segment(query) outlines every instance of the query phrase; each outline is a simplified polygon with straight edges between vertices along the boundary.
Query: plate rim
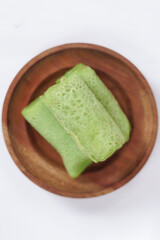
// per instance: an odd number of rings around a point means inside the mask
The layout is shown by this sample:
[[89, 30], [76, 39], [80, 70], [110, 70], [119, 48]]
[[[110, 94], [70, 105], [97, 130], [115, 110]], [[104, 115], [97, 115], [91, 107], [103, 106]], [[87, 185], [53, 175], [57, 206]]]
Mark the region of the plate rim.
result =
[[[40, 53], [27, 62], [16, 75], [13, 80], [9, 86], [4, 100], [2, 112], [2, 129], [5, 142], [8, 150], [13, 160], [22, 173], [26, 176], [33, 182], [42, 188], [48, 191], [62, 196], [76, 198], [86, 198], [98, 196], [111, 192], [121, 187], [130, 181], [140, 171], [147, 161], [154, 147], [157, 135], [158, 127], [158, 115], [156, 103], [153, 93], [149, 84], [143, 75], [134, 64], [130, 62], [130, 61], [120, 54], [108, 48], [99, 45], [87, 43], [67, 43], [50, 48]], [[150, 95], [150, 100], [153, 107], [154, 117], [155, 117], [154, 130], [152, 137], [152, 141], [143, 158], [139, 165], [128, 175], [123, 179], [117, 183], [115, 183], [112, 187], [108, 187], [102, 190], [94, 192], [77, 193], [61, 191], [53, 187], [48, 186], [37, 178], [32, 175], [23, 165], [19, 160], [15, 152], [10, 139], [7, 121], [8, 113], [9, 106], [12, 95], [16, 86], [21, 79], [21, 78], [29, 69], [32, 66], [39, 61], [48, 56], [67, 49], [73, 48], [81, 48], [97, 50], [104, 53], [108, 54], [118, 59], [127, 65], [138, 77], [146, 87], [149, 95]]]

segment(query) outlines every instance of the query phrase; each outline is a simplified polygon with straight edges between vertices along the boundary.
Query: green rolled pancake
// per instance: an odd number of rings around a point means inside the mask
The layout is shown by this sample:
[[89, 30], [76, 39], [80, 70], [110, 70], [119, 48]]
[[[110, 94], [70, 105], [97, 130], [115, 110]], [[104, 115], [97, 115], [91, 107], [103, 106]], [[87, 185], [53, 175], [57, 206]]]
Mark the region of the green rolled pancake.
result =
[[77, 71], [72, 71], [71, 73], [66, 75], [64, 82], [62, 78], [61, 83], [51, 86], [44, 94], [42, 100], [50, 111], [56, 118], [66, 131], [70, 135], [77, 145], [82, 152], [89, 158], [95, 162], [103, 161], [110, 156], [125, 143], [125, 138], [121, 131], [115, 122], [103, 106], [97, 99], [91, 90], [87, 87], [86, 83], [82, 80]]
[[42, 96], [33, 101], [33, 102], [23, 109], [22, 114], [26, 120], [30, 123], [32, 127], [36, 129], [39, 134], [45, 138], [47, 142], [49, 142], [59, 153], [62, 156], [65, 167], [67, 170], [70, 176], [74, 178], [80, 175], [92, 162], [86, 155], [81, 152], [77, 145], [73, 140], [72, 138], [64, 129], [54, 116], [45, 105], [43, 101], [42, 100], [43, 96]]
[[78, 64], [73, 68], [67, 72], [64, 76], [57, 80], [57, 83], [59, 83], [65, 79], [65, 77], [69, 76], [71, 74], [76, 71], [77, 73], [86, 84], [90, 90], [94, 93], [95, 96], [101, 103], [119, 127], [125, 138], [126, 143], [129, 139], [131, 128], [131, 126], [126, 116], [119, 105], [115, 98], [110, 91], [104, 84], [97, 75], [93, 69], [80, 63], [81, 64]]

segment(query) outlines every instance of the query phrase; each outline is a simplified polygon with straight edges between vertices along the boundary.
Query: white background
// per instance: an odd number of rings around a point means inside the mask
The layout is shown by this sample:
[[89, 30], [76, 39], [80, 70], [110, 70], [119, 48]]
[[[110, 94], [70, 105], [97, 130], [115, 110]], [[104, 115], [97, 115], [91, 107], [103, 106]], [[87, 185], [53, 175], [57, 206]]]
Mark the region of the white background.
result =
[[[125, 56], [137, 66], [147, 79], [152, 89], [156, 99], [158, 110], [160, 110], [160, 0], [150, 0], [77, 0], [44, 0], [0, 0], [0, 105], [1, 111], [5, 95], [11, 81], [24, 64], [37, 54], [49, 48], [60, 44], [74, 42], [84, 42], [93, 43], [105, 46], [114, 50]], [[159, 134], [153, 151], [146, 165], [133, 180], [115, 192], [99, 197], [88, 199], [76, 199], [66, 198], [52, 194], [35, 185], [22, 174], [12, 160], [6, 148], [2, 134], [2, 129], [0, 129], [0, 240], [49, 240], [54, 239], [77, 240], [84, 239], [101, 240], [105, 239], [114, 240], [160, 240], [160, 138]]]

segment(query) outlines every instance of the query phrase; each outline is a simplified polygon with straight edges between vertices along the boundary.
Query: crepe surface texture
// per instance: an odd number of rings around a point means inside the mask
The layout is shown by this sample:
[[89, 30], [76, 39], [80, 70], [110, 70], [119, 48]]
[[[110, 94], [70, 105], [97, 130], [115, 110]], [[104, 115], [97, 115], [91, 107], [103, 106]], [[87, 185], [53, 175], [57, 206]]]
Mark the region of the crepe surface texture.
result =
[[127, 141], [128, 141], [131, 129], [130, 123], [112, 94], [106, 87], [92, 69], [82, 64], [78, 64], [59, 79], [58, 79], [56, 84], [50, 87], [45, 93], [23, 109], [22, 113], [25, 119], [58, 151], [62, 158], [65, 166], [70, 176], [75, 178], [81, 174], [91, 163], [104, 161], [109, 157]]

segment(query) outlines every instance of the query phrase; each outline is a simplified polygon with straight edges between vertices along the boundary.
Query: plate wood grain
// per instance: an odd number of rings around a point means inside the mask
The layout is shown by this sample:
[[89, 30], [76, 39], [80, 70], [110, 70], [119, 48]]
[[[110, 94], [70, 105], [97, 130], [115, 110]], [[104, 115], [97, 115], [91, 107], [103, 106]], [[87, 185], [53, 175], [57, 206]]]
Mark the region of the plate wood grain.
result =
[[[155, 101], [151, 90], [145, 78], [135, 66], [125, 58], [112, 50], [99, 46], [91, 44], [73, 43], [75, 44], [67, 44], [55, 47], [41, 53], [26, 64], [17, 75], [11, 84], [7, 93], [4, 104], [2, 120], [4, 137], [8, 149], [14, 161], [20, 170], [30, 179], [41, 187], [51, 192], [61, 195], [69, 197], [83, 198], [96, 196], [111, 192], [125, 184], [137, 174], [146, 162], [151, 152], [155, 142], [157, 131], [157, 111]], [[60, 156], [53, 147], [52, 147], [25, 121], [21, 114], [21, 110], [33, 100], [44, 92], [47, 88], [55, 83], [56, 79], [63, 75], [69, 69], [78, 63], [83, 63], [92, 67], [96, 72], [104, 83], [112, 92], [132, 124], [132, 131], [130, 141], [121, 149], [112, 156], [108, 161], [90, 166], [81, 176], [76, 179], [72, 179], [67, 173], [64, 167]]]

